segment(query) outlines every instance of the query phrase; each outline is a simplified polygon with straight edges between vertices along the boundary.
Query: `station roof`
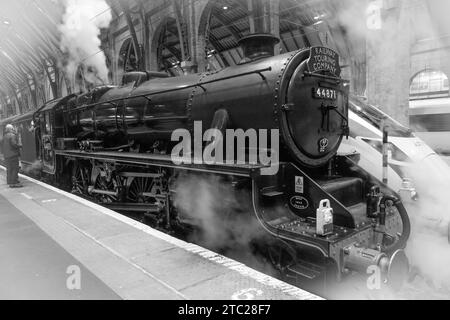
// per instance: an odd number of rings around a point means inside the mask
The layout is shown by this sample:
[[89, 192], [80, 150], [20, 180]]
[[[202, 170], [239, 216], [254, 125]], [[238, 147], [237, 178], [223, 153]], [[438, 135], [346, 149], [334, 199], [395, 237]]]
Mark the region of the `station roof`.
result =
[[14, 118], [14, 122], [21, 122], [25, 120], [32, 120], [35, 112], [35, 110], [32, 110], [25, 113]]
[[62, 5], [62, 1], [48, 0], [17, 0], [13, 1], [0, 1], [0, 91], [4, 92], [16, 89], [18, 84], [28, 81], [32, 75], [38, 71], [43, 70], [43, 66], [51, 61], [56, 55], [60, 53], [57, 26], [63, 11]]
[[16, 115], [9, 117], [5, 119], [0, 120], [0, 126], [2, 127], [7, 124], [11, 123], [16, 119], [21, 116], [19, 115]]
[[[279, 0], [279, 12], [275, 15], [279, 23], [280, 53], [290, 52], [307, 47], [325, 45], [333, 48], [343, 56], [350, 56], [354, 59], [359, 58], [351, 52], [355, 43], [350, 43], [346, 37], [345, 26], [342, 26], [342, 11], [357, 11], [357, 9], [349, 10], [356, 0], [342, 0], [338, 1], [326, 0]], [[237, 64], [244, 57], [238, 42], [241, 38], [254, 32], [254, 26], [269, 17], [263, 13], [258, 13], [248, 6], [248, 0], [210, 0], [205, 10], [206, 16], [204, 20], [206, 32], [206, 43], [207, 51], [219, 53], [220, 58], [219, 66], [223, 67]], [[177, 32], [176, 19], [166, 19], [163, 33], [160, 40], [162, 44], [162, 59], [169, 65], [173, 65], [182, 60], [180, 39]], [[353, 18], [361, 23], [362, 17]]]

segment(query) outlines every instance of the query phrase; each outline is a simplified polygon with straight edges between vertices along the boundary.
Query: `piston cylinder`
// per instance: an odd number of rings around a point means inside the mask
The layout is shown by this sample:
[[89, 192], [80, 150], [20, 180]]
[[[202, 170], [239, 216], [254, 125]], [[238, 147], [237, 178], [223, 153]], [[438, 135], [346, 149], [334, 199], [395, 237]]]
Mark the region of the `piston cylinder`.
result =
[[362, 273], [366, 273], [369, 267], [374, 266], [378, 266], [383, 273], [387, 272], [389, 265], [389, 259], [387, 255], [379, 251], [362, 247], [351, 246], [344, 249], [344, 264], [345, 268]]
[[405, 253], [403, 250], [398, 250], [394, 252], [390, 258], [386, 254], [376, 250], [356, 246], [352, 245], [344, 249], [344, 267], [350, 270], [362, 273], [368, 273], [370, 267], [377, 266], [390, 287], [395, 290], [399, 290], [407, 279], [409, 272], [409, 263]]

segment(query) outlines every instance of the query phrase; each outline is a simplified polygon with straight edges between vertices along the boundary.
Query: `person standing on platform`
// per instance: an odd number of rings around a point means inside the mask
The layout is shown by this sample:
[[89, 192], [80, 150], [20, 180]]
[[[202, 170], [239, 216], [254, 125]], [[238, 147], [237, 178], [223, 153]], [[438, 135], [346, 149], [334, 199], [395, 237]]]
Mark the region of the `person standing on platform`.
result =
[[21, 147], [18, 141], [18, 138], [14, 128], [11, 124], [7, 124], [5, 128], [5, 134], [3, 144], [3, 151], [6, 165], [7, 169], [7, 183], [10, 188], [18, 188], [23, 187], [18, 178], [19, 169], [19, 165], [20, 151]]

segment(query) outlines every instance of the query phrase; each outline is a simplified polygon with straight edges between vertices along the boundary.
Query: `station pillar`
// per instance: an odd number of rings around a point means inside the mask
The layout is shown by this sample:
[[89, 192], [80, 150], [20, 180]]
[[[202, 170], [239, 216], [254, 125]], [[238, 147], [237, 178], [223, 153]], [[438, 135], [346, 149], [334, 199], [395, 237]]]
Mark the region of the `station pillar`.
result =
[[410, 16], [408, 8], [411, 4], [411, 0], [376, 0], [368, 2], [367, 17], [367, 42], [366, 54], [367, 70], [366, 74], [367, 78], [367, 84], [366, 95], [370, 103], [378, 107], [404, 125], [409, 125], [409, 97], [411, 58], [411, 45]]

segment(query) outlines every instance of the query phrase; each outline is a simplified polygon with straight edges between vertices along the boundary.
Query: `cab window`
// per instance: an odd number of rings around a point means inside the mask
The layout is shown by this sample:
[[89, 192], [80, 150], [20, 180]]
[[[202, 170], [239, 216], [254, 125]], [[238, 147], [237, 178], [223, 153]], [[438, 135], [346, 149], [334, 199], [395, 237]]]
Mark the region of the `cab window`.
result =
[[49, 112], [45, 112], [44, 116], [41, 118], [42, 122], [42, 126], [41, 126], [43, 133], [43, 134], [50, 135], [52, 134], [52, 127], [50, 114]]

